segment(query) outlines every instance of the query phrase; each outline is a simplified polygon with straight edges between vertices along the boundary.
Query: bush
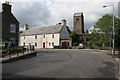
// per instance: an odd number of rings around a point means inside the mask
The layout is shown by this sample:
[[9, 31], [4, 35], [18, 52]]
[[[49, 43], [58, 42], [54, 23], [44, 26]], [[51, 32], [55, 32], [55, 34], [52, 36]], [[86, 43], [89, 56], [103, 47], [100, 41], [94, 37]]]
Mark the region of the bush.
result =
[[3, 50], [2, 51], [2, 56], [10, 55], [13, 54], [17, 54], [17, 53], [25, 51], [25, 48], [20, 46], [16, 47], [10, 47]]

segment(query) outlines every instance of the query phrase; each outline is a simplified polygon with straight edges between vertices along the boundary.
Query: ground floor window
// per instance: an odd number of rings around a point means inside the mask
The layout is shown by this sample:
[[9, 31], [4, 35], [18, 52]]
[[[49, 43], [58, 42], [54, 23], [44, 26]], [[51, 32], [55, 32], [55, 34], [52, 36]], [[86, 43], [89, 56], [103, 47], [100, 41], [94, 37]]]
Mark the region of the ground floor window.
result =
[[16, 42], [16, 38], [12, 37], [11, 39], [10, 37], [10, 46], [15, 46], [17, 41]]
[[10, 38], [10, 42], [12, 43], [16, 43], [16, 39], [14, 38]]
[[52, 46], [54, 46], [54, 42], [52, 42]]
[[23, 46], [25, 46], [25, 42], [24, 41]]
[[49, 42], [49, 46], [51, 46], [51, 42]]
[[69, 42], [62, 42], [62, 46], [69, 46]]
[[35, 41], [35, 45], [37, 48], [37, 43]]

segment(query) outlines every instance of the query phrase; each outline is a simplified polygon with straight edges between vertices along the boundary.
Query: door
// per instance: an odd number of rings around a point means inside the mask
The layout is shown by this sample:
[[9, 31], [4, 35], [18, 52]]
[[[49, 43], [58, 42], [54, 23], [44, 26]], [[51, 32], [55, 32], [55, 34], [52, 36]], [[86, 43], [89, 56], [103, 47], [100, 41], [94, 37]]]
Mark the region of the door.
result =
[[43, 50], [45, 47], [45, 42], [43, 42]]
[[62, 42], [62, 48], [68, 48], [69, 46], [69, 42]]

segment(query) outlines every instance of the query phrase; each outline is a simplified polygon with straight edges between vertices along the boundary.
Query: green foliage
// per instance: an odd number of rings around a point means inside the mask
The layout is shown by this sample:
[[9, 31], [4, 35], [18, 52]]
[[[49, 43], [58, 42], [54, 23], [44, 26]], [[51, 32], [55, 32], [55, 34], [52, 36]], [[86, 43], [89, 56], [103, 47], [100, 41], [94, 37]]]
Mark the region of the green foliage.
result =
[[89, 32], [86, 28], [86, 32], [88, 35]]
[[2, 55], [5, 56], [10, 54], [8, 53], [12, 54], [16, 54], [20, 52], [25, 48], [20, 46], [18, 47], [10, 47], [3, 50], [2, 51]]
[[120, 47], [120, 19], [118, 19], [118, 26], [116, 30], [115, 41], [115, 43], [116, 47]]
[[113, 20], [112, 15], [107, 14], [102, 17], [103, 18], [97, 19], [99, 20], [95, 23], [94, 27], [96, 28], [100, 28], [101, 31], [106, 33], [111, 32], [111, 28], [113, 23], [112, 22]]
[[20, 34], [24, 32], [22, 31], [19, 32]]
[[79, 35], [75, 32], [74, 31], [70, 33], [70, 37], [72, 38], [72, 45], [77, 45], [82, 42], [80, 39]]
[[[108, 14], [105, 14], [104, 16], [97, 20], [97, 21], [94, 26], [94, 28], [99, 28], [99, 31], [96, 32], [95, 30], [92, 34], [90, 34], [89, 38], [88, 36], [89, 41], [87, 42], [89, 46], [95, 47], [98, 46], [110, 46], [110, 44], [112, 40], [112, 32], [113, 20], [113, 16]], [[117, 43], [116, 44], [117, 46], [118, 42], [119, 42], [119, 45], [120, 43], [119, 41], [120, 40], [120, 34], [119, 36], [120, 32], [120, 28], [118, 27], [118, 23], [120, 23], [120, 19], [119, 21], [115, 16], [115, 20], [114, 18], [115, 22], [115, 25], [114, 23], [115, 29], [115, 34], [116, 32], [115, 36], [117, 36], [115, 38]], [[119, 38], [119, 40], [117, 39]]]

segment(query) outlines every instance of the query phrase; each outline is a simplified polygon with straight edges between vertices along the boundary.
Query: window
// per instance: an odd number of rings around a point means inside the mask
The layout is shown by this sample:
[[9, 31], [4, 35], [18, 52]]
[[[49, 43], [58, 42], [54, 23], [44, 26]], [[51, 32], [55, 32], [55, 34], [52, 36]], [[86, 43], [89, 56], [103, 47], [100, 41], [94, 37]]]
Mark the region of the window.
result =
[[77, 21], [79, 21], [78, 17], [76, 20]]
[[69, 42], [62, 42], [62, 46], [69, 46]]
[[24, 38], [25, 40], [25, 35]]
[[29, 46], [31, 46], [31, 43], [29, 43]]
[[45, 35], [43, 35], [43, 38], [45, 38]]
[[11, 36], [10, 41], [14, 43], [16, 40], [16, 39], [12, 37]]
[[49, 46], [51, 46], [51, 42], [49, 42]]
[[37, 48], [37, 43], [35, 41], [35, 45]]
[[52, 38], [54, 38], [54, 34], [53, 33]]
[[52, 46], [54, 46], [54, 42], [52, 42]]
[[12, 33], [16, 33], [16, 24], [10, 24], [10, 32]]
[[37, 39], [37, 35], [35, 35], [35, 39]]
[[23, 46], [25, 46], [25, 42], [24, 41]]

